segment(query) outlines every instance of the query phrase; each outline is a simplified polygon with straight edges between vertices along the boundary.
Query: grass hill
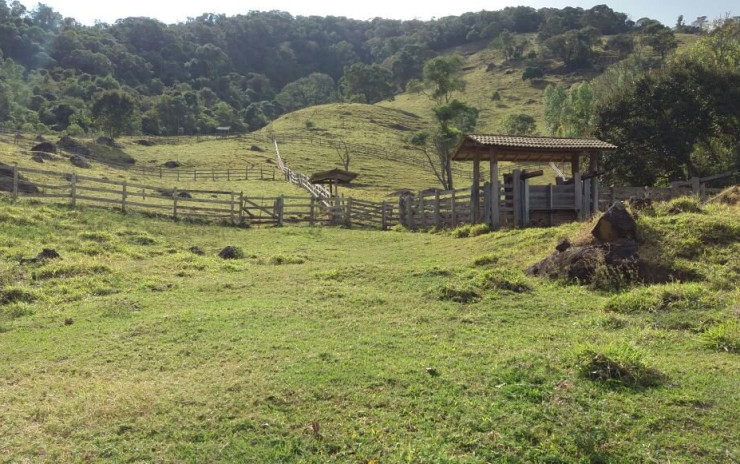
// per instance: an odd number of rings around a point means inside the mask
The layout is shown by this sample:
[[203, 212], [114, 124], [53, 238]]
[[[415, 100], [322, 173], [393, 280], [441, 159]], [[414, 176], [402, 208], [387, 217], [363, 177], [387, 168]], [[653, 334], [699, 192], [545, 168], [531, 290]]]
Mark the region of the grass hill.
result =
[[[700, 207], [683, 199], [638, 219], [640, 234], [668, 263], [692, 269], [695, 281], [598, 289], [525, 277], [521, 270], [547, 254], [560, 237], [582, 235], [589, 225], [572, 224], [550, 229], [509, 230], [460, 240], [453, 235], [298, 227], [244, 230], [173, 222], [104, 211], [28, 204], [13, 205], [0, 201], [0, 447], [7, 461], [245, 461], [265, 462], [532, 461], [737, 461], [740, 457], [737, 429], [740, 336], [738, 332], [740, 209], [719, 205]], [[56, 249], [60, 259], [19, 263], [44, 248]], [[242, 258], [226, 261], [215, 256], [226, 245], [237, 246]]]

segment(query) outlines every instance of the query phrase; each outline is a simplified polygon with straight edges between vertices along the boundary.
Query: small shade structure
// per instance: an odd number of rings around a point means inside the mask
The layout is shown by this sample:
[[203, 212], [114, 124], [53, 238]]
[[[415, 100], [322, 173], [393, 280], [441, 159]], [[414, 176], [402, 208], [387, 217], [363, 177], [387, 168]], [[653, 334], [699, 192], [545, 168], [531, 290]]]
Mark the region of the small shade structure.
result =
[[[560, 162], [570, 162], [573, 178], [580, 172], [580, 161], [582, 154], [589, 158], [589, 172], [596, 173], [598, 169], [598, 154], [606, 150], [616, 150], [616, 146], [598, 139], [538, 137], [500, 135], [466, 134], [460, 141], [452, 157], [453, 161], [470, 161], [474, 162], [473, 182], [471, 193], [471, 202], [476, 215], [478, 211], [480, 186], [480, 160], [489, 161], [490, 171], [490, 184], [492, 199], [499, 193], [499, 173], [498, 162], [505, 161], [519, 163], [528, 162], [537, 163]], [[498, 202], [492, 202], [491, 226], [498, 227]], [[596, 180], [594, 175], [593, 182], [594, 201], [597, 201]]]
[[312, 175], [309, 180], [312, 184], [329, 184], [330, 193], [334, 196], [338, 196], [338, 185], [342, 184], [347, 185], [353, 180], [358, 177], [359, 174], [336, 168], [328, 171], [319, 172]]

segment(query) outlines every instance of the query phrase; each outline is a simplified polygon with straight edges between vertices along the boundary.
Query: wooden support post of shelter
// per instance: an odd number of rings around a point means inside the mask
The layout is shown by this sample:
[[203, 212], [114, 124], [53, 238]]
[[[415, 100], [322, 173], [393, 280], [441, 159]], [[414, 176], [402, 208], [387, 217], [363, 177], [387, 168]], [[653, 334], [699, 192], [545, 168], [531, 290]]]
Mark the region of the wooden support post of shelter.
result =
[[476, 224], [479, 220], [480, 190], [480, 155], [477, 154], [473, 156], [473, 180], [471, 188], [471, 222]]
[[494, 150], [492, 148], [490, 151], [489, 163], [490, 177], [490, 194], [491, 198], [490, 211], [490, 220], [489, 224], [492, 229], [497, 229], [500, 225], [500, 193], [498, 163], [498, 158]]

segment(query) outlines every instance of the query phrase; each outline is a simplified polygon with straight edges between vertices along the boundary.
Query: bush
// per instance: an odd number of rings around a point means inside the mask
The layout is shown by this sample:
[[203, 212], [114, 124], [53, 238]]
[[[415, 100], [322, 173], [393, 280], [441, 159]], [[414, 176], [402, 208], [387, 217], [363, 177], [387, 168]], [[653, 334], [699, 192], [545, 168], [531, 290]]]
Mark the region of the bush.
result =
[[719, 351], [740, 353], [740, 323], [736, 320], [731, 320], [709, 327], [704, 333], [700, 334], [700, 338], [703, 344], [709, 348]]
[[458, 238], [465, 238], [470, 236], [471, 226], [472, 225], [464, 225], [454, 229], [451, 233], [453, 237]]
[[586, 346], [579, 349], [577, 353], [579, 375], [587, 379], [608, 384], [632, 387], [647, 387], [659, 385], [665, 378], [664, 374], [646, 365], [643, 353], [635, 347], [625, 344], [610, 344], [600, 349], [592, 346]]
[[544, 71], [537, 67], [527, 67], [523, 73], [522, 80], [526, 80], [537, 79], [544, 77]]
[[491, 232], [490, 227], [486, 224], [475, 224], [470, 227], [469, 235], [470, 237], [474, 237], [490, 233]]

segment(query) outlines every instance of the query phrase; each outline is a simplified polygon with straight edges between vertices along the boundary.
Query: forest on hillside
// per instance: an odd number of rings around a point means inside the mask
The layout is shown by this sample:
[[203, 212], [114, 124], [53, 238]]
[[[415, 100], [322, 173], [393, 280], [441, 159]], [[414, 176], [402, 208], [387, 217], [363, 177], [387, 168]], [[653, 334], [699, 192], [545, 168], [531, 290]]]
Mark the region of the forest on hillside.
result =
[[[282, 11], [256, 12], [235, 16], [205, 14], [182, 23], [168, 25], [147, 17], [131, 17], [87, 27], [41, 3], [31, 11], [18, 1], [0, 0], [0, 127], [40, 132], [48, 130], [84, 133], [96, 127], [94, 104], [104, 98], [131, 109], [119, 122], [121, 131], [158, 135], [209, 133], [217, 126], [230, 126], [236, 130], [256, 130], [283, 113], [313, 105], [335, 101], [376, 102], [403, 91], [410, 80], [422, 78], [424, 62], [454, 47], [477, 42], [507, 41], [505, 51], [508, 58], [520, 58], [524, 50], [555, 57], [572, 67], [587, 66], [594, 60], [593, 46], [603, 36], [609, 36], [607, 47], [628, 55], [636, 37], [666, 51], [676, 46], [672, 30], [647, 17], [631, 22], [626, 15], [601, 4], [590, 9], [509, 7], [499, 11], [483, 11], [429, 21], [377, 19], [362, 21], [339, 17], [294, 17]], [[682, 32], [702, 32], [707, 18], [700, 18], [691, 25], [679, 24]], [[516, 34], [537, 33], [533, 44]]]
[[[510, 7], [497, 11], [483, 11], [425, 21], [376, 19], [363, 21], [339, 17], [294, 17], [282, 11], [255, 12], [234, 16], [205, 14], [182, 23], [168, 25], [147, 17], [131, 17], [87, 27], [41, 3], [31, 11], [17, 1], [0, 0], [0, 129], [44, 134], [51, 131], [77, 136], [93, 133], [163, 135], [211, 134], [224, 125], [237, 132], [258, 130], [283, 114], [314, 105], [335, 102], [377, 103], [404, 92], [422, 92], [436, 103], [429, 129], [413, 135], [407, 142], [425, 152], [442, 185], [450, 187], [449, 155], [463, 132], [474, 131], [479, 110], [455, 98], [465, 87], [463, 58], [454, 54], [456, 47], [491, 48], [508, 64], [523, 70], [522, 80], [537, 80], [551, 72], [598, 77], [569, 87], [549, 85], [544, 91], [544, 125], [551, 136], [598, 136], [621, 147], [606, 159], [607, 179], [647, 185], [740, 168], [740, 117], [740, 19], [728, 17], [710, 21], [705, 16], [688, 23], [680, 16], [672, 28], [646, 17], [632, 22], [628, 15], [601, 4], [590, 9]], [[537, 125], [530, 114], [511, 114], [502, 119], [502, 131], [514, 134], [531, 134]], [[677, 33], [698, 36], [678, 52]]]

